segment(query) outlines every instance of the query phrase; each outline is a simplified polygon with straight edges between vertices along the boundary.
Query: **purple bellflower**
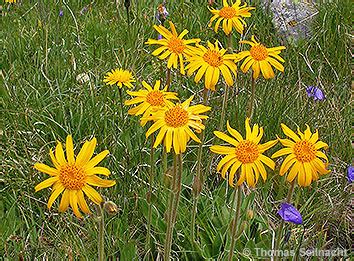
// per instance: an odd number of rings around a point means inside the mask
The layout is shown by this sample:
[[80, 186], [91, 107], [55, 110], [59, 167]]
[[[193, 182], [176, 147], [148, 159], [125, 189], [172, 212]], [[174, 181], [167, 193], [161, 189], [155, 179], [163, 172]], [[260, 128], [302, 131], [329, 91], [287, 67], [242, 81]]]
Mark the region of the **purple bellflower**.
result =
[[354, 180], [354, 168], [352, 165], [348, 167], [347, 172], [347, 176], [349, 183], [352, 183]]
[[281, 206], [280, 210], [277, 212], [281, 217], [284, 221], [293, 223], [298, 225], [303, 223], [302, 217], [298, 210], [295, 207], [288, 203], [282, 203]]
[[313, 97], [314, 99], [314, 101], [321, 101], [325, 99], [325, 96], [323, 92], [320, 88], [314, 86], [310, 86], [306, 88], [306, 90], [308, 97]]

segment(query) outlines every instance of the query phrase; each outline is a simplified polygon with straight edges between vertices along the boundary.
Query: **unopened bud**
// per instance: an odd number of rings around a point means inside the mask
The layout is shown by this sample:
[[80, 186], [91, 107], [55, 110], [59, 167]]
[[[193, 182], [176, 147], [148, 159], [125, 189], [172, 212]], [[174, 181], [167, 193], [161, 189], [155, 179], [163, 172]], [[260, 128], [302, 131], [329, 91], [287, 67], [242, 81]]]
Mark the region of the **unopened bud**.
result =
[[194, 197], [200, 196], [198, 195], [201, 193], [202, 187], [202, 182], [198, 176], [195, 176], [192, 187], [192, 192]]
[[146, 199], [148, 204], [152, 203], [151, 202], [151, 192], [147, 192], [146, 195]]
[[106, 201], [103, 206], [104, 209], [108, 214], [113, 215], [117, 214], [119, 210], [117, 206], [114, 202], [110, 201]]
[[253, 219], [254, 215], [254, 213], [252, 209], [248, 209], [247, 212], [246, 216], [248, 220], [249, 218], [249, 220]]

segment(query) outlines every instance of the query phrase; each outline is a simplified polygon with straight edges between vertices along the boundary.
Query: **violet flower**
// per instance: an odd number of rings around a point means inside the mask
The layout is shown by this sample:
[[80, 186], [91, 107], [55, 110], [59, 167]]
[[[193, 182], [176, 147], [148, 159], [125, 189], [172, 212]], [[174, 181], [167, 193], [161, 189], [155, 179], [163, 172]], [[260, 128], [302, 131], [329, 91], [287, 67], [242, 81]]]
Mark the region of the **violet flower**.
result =
[[347, 172], [347, 176], [349, 183], [352, 183], [354, 180], [354, 168], [352, 165], [348, 167]]
[[320, 101], [325, 99], [325, 96], [323, 92], [320, 88], [314, 86], [310, 86], [306, 88], [306, 90], [308, 97], [313, 97], [315, 102], [316, 101], [318, 100]]
[[59, 15], [61, 18], [64, 14], [63, 10], [61, 8], [59, 11]]
[[303, 223], [302, 217], [298, 210], [295, 207], [288, 203], [282, 203], [281, 206], [280, 210], [277, 212], [281, 217], [284, 221], [293, 223], [298, 225]]

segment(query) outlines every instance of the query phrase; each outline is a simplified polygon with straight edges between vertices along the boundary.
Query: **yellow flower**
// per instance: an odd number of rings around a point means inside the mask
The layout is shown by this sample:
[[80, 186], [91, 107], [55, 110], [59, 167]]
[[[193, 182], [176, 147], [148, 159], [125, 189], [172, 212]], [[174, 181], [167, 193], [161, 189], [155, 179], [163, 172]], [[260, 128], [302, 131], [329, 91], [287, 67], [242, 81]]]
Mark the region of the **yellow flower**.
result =
[[238, 60], [242, 60], [242, 59], [246, 58], [240, 68], [245, 74], [249, 69], [252, 65], [253, 76], [254, 80], [258, 78], [261, 71], [265, 79], [275, 78], [274, 72], [271, 65], [281, 72], [285, 71], [283, 65], [276, 60], [278, 60], [281, 62], [286, 62], [279, 55], [283, 49], [287, 49], [283, 46], [275, 47], [271, 48], [267, 48], [262, 44], [257, 42], [254, 36], [252, 36], [251, 41], [240, 41], [240, 43], [246, 43], [252, 46], [249, 51], [243, 51], [238, 54]]
[[122, 69], [117, 68], [117, 69], [114, 70], [114, 69], [110, 72], [107, 73], [103, 81], [107, 83], [107, 85], [112, 85], [117, 84], [121, 89], [123, 86], [123, 85], [129, 88], [133, 88], [132, 82], [135, 82], [135, 80], [130, 71]]
[[174, 153], [179, 154], [185, 152], [187, 143], [191, 138], [200, 144], [201, 140], [195, 135], [191, 129], [192, 127], [198, 133], [199, 133], [206, 128], [202, 123], [202, 119], [207, 119], [208, 117], [200, 114], [208, 111], [212, 108], [201, 104], [190, 106], [193, 96], [192, 96], [182, 103], [170, 106], [167, 106], [160, 110], [151, 113], [153, 114], [147, 120], [153, 120], [154, 124], [149, 129], [146, 134], [147, 139], [152, 133], [160, 129], [154, 144], [155, 149], [163, 140], [166, 148], [167, 152], [171, 152], [171, 148], [173, 145]]
[[231, 6], [229, 5], [227, 0], [223, 0], [223, 8], [219, 10], [215, 10], [214, 8], [209, 9], [213, 16], [209, 23], [209, 27], [211, 27], [213, 22], [218, 19], [215, 25], [215, 32], [217, 32], [220, 24], [222, 20], [222, 23], [223, 30], [227, 36], [232, 32], [233, 27], [241, 34], [243, 34], [244, 26], [246, 26], [246, 22], [241, 17], [250, 17], [251, 15], [250, 10], [256, 9], [253, 7], [246, 7], [248, 3], [244, 3], [241, 7], [240, 5], [242, 1], [238, 0], [233, 4], [231, 1]]
[[228, 86], [232, 86], [234, 83], [231, 72], [236, 76], [237, 74], [237, 67], [234, 61], [237, 55], [231, 54], [225, 54], [226, 50], [218, 47], [218, 41], [214, 45], [208, 41], [208, 49], [203, 46], [199, 45], [195, 49], [194, 55], [187, 60], [190, 62], [186, 67], [188, 76], [191, 76], [194, 72], [198, 70], [194, 79], [197, 84], [205, 73], [205, 88], [215, 91], [215, 86], [219, 79], [221, 72], [225, 81]]
[[255, 124], [251, 130], [248, 117], [245, 122], [246, 132], [246, 139], [244, 140], [240, 133], [229, 125], [227, 121], [227, 130], [233, 136], [231, 137], [219, 131], [214, 131], [214, 134], [219, 138], [234, 146], [226, 146], [214, 145], [210, 147], [211, 151], [218, 154], [227, 155], [217, 164], [217, 171], [221, 170], [221, 174], [224, 179], [228, 170], [229, 172], [229, 185], [233, 187], [236, 171], [241, 167], [240, 177], [236, 183], [239, 187], [245, 180], [249, 186], [254, 187], [259, 178], [259, 173], [265, 182], [267, 175], [266, 170], [263, 164], [274, 170], [275, 164], [270, 158], [262, 154], [264, 152], [276, 144], [277, 140], [269, 141], [263, 144], [259, 144], [260, 141], [263, 135], [263, 128]]
[[17, 0], [5, 0], [5, 3], [16, 3]]
[[[132, 99], [125, 101], [125, 105], [130, 105], [140, 103], [139, 105], [129, 110], [127, 114], [134, 115], [139, 115], [143, 114], [142, 118], [144, 119], [149, 116], [150, 116], [152, 111], [161, 108], [165, 106], [173, 106], [173, 104], [170, 100], [174, 99], [178, 99], [177, 93], [173, 92], [167, 92], [167, 85], [164, 89], [160, 90], [160, 81], [158, 80], [155, 84], [153, 88], [143, 80], [142, 84], [145, 90], [133, 91], [127, 91], [128, 94], [136, 97]], [[141, 123], [143, 127], [146, 124], [147, 120], [142, 120]]]
[[[287, 181], [292, 182], [296, 176], [299, 186], [309, 186], [313, 180], [317, 180], [320, 175], [328, 174], [330, 171], [326, 169], [328, 162], [328, 157], [319, 149], [328, 148], [327, 144], [318, 140], [319, 136], [317, 131], [312, 134], [308, 125], [303, 134], [298, 128], [298, 135], [284, 124], [280, 124], [285, 135], [292, 139], [282, 139], [278, 138], [279, 140], [285, 148], [281, 149], [272, 155], [272, 158], [274, 158], [289, 154], [282, 163], [279, 174], [282, 176], [290, 169], [287, 177]], [[324, 163], [321, 159], [326, 161]]]
[[194, 47], [189, 45], [192, 44], [199, 43], [201, 39], [194, 39], [184, 40], [183, 38], [188, 32], [188, 30], [183, 30], [181, 34], [178, 35], [174, 25], [170, 20], [169, 25], [170, 23], [171, 32], [162, 25], [154, 25], [154, 29], [165, 38], [158, 40], [150, 39], [145, 43], [150, 45], [153, 44], [163, 45], [157, 49], [151, 54], [155, 56], [161, 55], [158, 57], [161, 59], [167, 59], [168, 57], [167, 67], [170, 68], [173, 66], [173, 68], [177, 69], [179, 61], [180, 70], [181, 74], [185, 75], [184, 62], [184, 58], [186, 58], [193, 54]]
[[91, 186], [106, 187], [110, 187], [115, 185], [116, 181], [104, 180], [96, 176], [95, 174], [101, 174], [106, 176], [110, 176], [110, 172], [107, 168], [95, 166], [98, 164], [109, 154], [108, 150], [103, 151], [91, 159], [93, 155], [96, 145], [96, 138], [94, 138], [90, 141], [86, 141], [75, 160], [73, 141], [71, 135], [68, 135], [66, 139], [66, 159], [65, 157], [62, 145], [59, 141], [55, 150], [55, 155], [51, 149], [49, 153], [55, 169], [42, 163], [35, 163], [34, 168], [39, 171], [50, 175], [51, 177], [37, 185], [35, 189], [36, 192], [53, 185], [52, 192], [47, 205], [49, 209], [60, 194], [63, 193], [61, 199], [59, 207], [59, 212], [65, 212], [70, 205], [74, 213], [78, 218], [82, 218], [79, 208], [85, 213], [91, 213], [85, 199], [84, 194], [96, 204], [100, 204], [103, 200], [100, 194]]

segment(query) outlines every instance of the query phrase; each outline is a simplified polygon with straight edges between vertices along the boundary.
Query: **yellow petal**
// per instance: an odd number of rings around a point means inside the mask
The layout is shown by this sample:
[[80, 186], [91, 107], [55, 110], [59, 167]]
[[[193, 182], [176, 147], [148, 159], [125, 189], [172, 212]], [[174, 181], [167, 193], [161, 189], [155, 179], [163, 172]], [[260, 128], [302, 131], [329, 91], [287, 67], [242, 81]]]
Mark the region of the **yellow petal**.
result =
[[54, 189], [48, 201], [47, 206], [49, 210], [53, 204], [55, 200], [62, 192], [65, 188], [64, 187], [60, 182], [59, 185], [55, 188], [57, 189]]
[[300, 138], [288, 127], [284, 124], [282, 122], [281, 126], [282, 130], [283, 130], [284, 134], [292, 139], [296, 142], [300, 141]]
[[65, 212], [67, 209], [69, 205], [70, 201], [69, 190], [67, 189], [65, 189], [62, 195], [59, 207], [59, 212]]
[[238, 162], [235, 162], [232, 166], [230, 170], [229, 179], [229, 185], [232, 187], [234, 187], [234, 179], [236, 172], [241, 165], [242, 163], [240, 161], [236, 161]]
[[97, 191], [93, 188], [87, 184], [85, 184], [82, 188], [83, 191], [87, 196], [89, 198], [96, 204], [99, 205], [103, 200], [103, 199]]
[[103, 174], [101, 175], [109, 176], [110, 174], [110, 170], [104, 167], [92, 167], [94, 168], [87, 169], [85, 172], [87, 176], [98, 174]]
[[68, 162], [70, 165], [74, 164], [75, 160], [74, 155], [74, 147], [72, 137], [71, 135], [68, 135], [66, 139], [66, 145], [65, 143], [66, 149], [66, 153]]
[[223, 133], [219, 131], [214, 131], [214, 134], [219, 138], [235, 146], [238, 146], [239, 142], [236, 140]]
[[229, 161], [237, 157], [235, 156], [237, 155], [228, 155], [226, 156], [220, 160], [220, 161], [217, 166], [217, 171], [219, 172], [222, 166], [228, 162]]
[[237, 161], [239, 161], [235, 158], [231, 160], [226, 163], [222, 168], [221, 172], [222, 178], [224, 178], [225, 180], [226, 174], [226, 173], [231, 166], [232, 165]]
[[51, 176], [55, 176], [60, 174], [59, 170], [52, 168], [42, 163], [36, 163], [34, 166], [35, 169], [39, 171], [47, 174]]
[[62, 145], [59, 141], [58, 143], [55, 150], [55, 156], [57, 160], [60, 165], [65, 165], [66, 163], [66, 161]]
[[275, 166], [275, 165], [274, 161], [267, 157], [261, 154], [260, 156], [259, 154], [259, 160], [260, 160], [270, 168], [273, 170], [274, 170]]
[[109, 151], [107, 150], [105, 150], [103, 151], [90, 160], [85, 167], [85, 169], [89, 169], [95, 166], [101, 162], [109, 153]]
[[235, 147], [222, 146], [218, 145], [214, 145], [210, 147], [210, 150], [215, 153], [223, 155], [224, 154], [234, 154], [235, 152]]
[[57, 176], [53, 177], [51, 177], [43, 181], [37, 185], [35, 187], [35, 192], [37, 192], [45, 188], [49, 187], [57, 181], [59, 180], [59, 177]]
[[82, 216], [79, 210], [78, 205], [77, 191], [75, 190], [71, 190], [69, 191], [70, 199], [69, 197], [70, 201], [70, 205], [76, 217], [81, 219], [82, 217]]
[[283, 148], [273, 154], [273, 155], [270, 157], [275, 158], [288, 154], [293, 153], [293, 149], [291, 148]]
[[247, 117], [245, 121], [246, 135], [246, 140], [251, 140], [251, 132], [252, 134], [251, 130], [250, 123], [249, 125], [250, 119], [248, 118]]
[[288, 170], [296, 161], [296, 156], [294, 154], [290, 154], [290, 155], [286, 157], [282, 164], [280, 168], [279, 175], [283, 176]]
[[78, 204], [80, 208], [84, 213], [89, 214], [90, 214], [90, 210], [84, 197], [84, 195], [82, 191], [83, 190], [78, 190], [76, 195], [77, 195]]
[[245, 165], [246, 173], [246, 177], [247, 183], [250, 187], [254, 187], [255, 185], [255, 181], [253, 171], [253, 167], [252, 169], [251, 164], [245, 164], [244, 167]]
[[116, 182], [112, 180], [105, 180], [98, 177], [94, 175], [90, 176], [89, 175], [86, 179], [86, 181], [89, 185], [101, 187], [110, 187], [116, 184]]
[[238, 131], [234, 129], [229, 125], [229, 121], [227, 121], [227, 129], [230, 134], [239, 141], [239, 142], [243, 140], [242, 136]]
[[277, 140], [273, 140], [269, 141], [265, 143], [258, 146], [259, 147], [259, 151], [262, 153], [274, 146], [277, 142]]

